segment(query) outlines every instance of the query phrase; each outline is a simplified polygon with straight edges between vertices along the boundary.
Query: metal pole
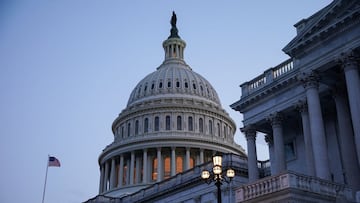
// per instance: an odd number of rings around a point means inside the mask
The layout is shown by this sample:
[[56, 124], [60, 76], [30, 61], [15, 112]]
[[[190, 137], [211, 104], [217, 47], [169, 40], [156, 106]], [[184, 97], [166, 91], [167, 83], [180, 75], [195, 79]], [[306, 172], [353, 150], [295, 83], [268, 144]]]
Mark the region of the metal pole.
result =
[[48, 156], [46, 164], [47, 164], [46, 169], [45, 181], [44, 186], [43, 192], [42, 203], [44, 203], [44, 201], [46, 186], [47, 178], [48, 170], [49, 162], [48, 164], [49, 160], [49, 156]]
[[221, 203], [222, 202], [221, 197], [221, 183], [222, 185], [219, 175], [216, 175], [216, 180], [215, 184], [217, 187], [217, 197], [218, 203]]

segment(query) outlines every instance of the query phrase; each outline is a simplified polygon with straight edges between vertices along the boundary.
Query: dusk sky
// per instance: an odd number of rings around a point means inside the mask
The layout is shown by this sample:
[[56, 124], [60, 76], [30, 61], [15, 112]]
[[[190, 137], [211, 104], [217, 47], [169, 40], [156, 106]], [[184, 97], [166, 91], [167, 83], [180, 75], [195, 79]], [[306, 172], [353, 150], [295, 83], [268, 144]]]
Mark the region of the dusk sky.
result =
[[[289, 58], [281, 49], [297, 34], [293, 25], [302, 19], [310, 16], [331, 2], [331, 0], [278, 0], [274, 1], [246, 0], [212, 1], [206, 0], [163, 1], [79, 0], [0, 0], [0, 93], [1, 97], [0, 114], [0, 203], [41, 202], [42, 198], [48, 154], [57, 157], [61, 163], [61, 168], [49, 167], [45, 203], [78, 203], [83, 202], [97, 195], [99, 186], [99, 175], [98, 156], [105, 147], [113, 141], [111, 126], [113, 121], [126, 106], [130, 93], [139, 81], [158, 67], [164, 59], [162, 43], [170, 34], [170, 20], [173, 9], [177, 15], [177, 25], [180, 37], [187, 43], [184, 59], [194, 71], [205, 77], [217, 91], [223, 107], [230, 115], [237, 125], [235, 141], [246, 150], [246, 139], [239, 129], [242, 125], [242, 117], [240, 113], [233, 110], [228, 106], [240, 99], [241, 91], [239, 85], [261, 74], [267, 69], [277, 65]], [[257, 137], [258, 159], [263, 160], [268, 159], [268, 148], [262, 136]]]

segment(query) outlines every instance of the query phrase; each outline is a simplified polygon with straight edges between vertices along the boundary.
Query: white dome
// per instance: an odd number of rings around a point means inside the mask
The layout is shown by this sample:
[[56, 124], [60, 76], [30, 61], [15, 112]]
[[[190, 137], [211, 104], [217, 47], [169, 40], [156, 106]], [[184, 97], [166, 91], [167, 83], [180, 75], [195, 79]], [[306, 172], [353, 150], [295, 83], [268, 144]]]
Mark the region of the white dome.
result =
[[139, 102], [143, 102], [150, 99], [170, 97], [173, 98], [192, 98], [206, 101], [212, 103], [217, 106], [221, 106], [219, 98], [215, 90], [209, 82], [203, 77], [194, 71], [187, 65], [183, 59], [183, 53], [186, 43], [179, 38], [170, 38], [163, 42], [163, 46], [165, 51], [165, 60], [156, 70], [148, 75], [138, 83], [132, 92], [128, 101], [127, 108]]
[[197, 73], [191, 70], [191, 69], [188, 65], [181, 63], [172, 62], [163, 64], [154, 72], [148, 75], [137, 84], [135, 88], [132, 92], [128, 101], [128, 107], [139, 102], [143, 102], [150, 99], [166, 97], [170, 97], [174, 98], [179, 97], [183, 98], [186, 97], [193, 98], [210, 101], [217, 105], [221, 106], [220, 101], [216, 92], [210, 83], [203, 77]]

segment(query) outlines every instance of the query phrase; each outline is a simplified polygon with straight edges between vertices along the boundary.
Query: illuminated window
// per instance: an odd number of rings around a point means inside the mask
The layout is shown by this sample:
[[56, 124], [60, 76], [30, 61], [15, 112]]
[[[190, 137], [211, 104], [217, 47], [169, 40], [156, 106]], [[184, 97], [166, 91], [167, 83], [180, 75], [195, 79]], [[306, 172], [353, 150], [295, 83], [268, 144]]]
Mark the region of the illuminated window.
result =
[[144, 123], [144, 133], [147, 133], [148, 132], [149, 124], [148, 118], [145, 118]]
[[188, 129], [189, 131], [193, 131], [193, 119], [190, 115], [190, 117], [188, 117]]
[[177, 156], [176, 159], [176, 173], [180, 173], [183, 172], [183, 157], [181, 156]]
[[166, 130], [170, 130], [170, 123], [171, 119], [170, 121], [170, 116], [166, 116]]
[[164, 162], [164, 177], [165, 179], [170, 177], [171, 173], [171, 166], [170, 157], [165, 157]]
[[157, 180], [157, 174], [158, 176], [157, 172], [158, 166], [158, 162], [157, 158], [155, 158], [153, 159], [152, 170], [152, 180], [155, 181]]
[[182, 123], [181, 116], [177, 116], [177, 130], [182, 130]]
[[199, 118], [199, 132], [202, 133], [203, 133], [203, 119], [201, 118]]
[[159, 118], [157, 115], [155, 118], [155, 126], [154, 127], [155, 131], [159, 131]]

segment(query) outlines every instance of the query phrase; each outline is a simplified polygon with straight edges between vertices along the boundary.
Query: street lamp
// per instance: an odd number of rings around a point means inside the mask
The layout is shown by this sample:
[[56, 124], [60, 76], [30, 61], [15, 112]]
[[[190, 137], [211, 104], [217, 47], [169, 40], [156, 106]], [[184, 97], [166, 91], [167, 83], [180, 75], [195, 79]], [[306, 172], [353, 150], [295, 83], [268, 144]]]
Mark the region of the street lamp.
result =
[[201, 178], [208, 184], [209, 184], [213, 181], [214, 181], [216, 186], [217, 186], [217, 195], [218, 203], [221, 203], [221, 186], [223, 181], [230, 183], [230, 182], [235, 175], [235, 171], [233, 169], [229, 168], [227, 169], [226, 174], [223, 178], [222, 175], [222, 156], [218, 154], [217, 154], [213, 156], [213, 171], [212, 175], [208, 170], [203, 170], [201, 174]]

